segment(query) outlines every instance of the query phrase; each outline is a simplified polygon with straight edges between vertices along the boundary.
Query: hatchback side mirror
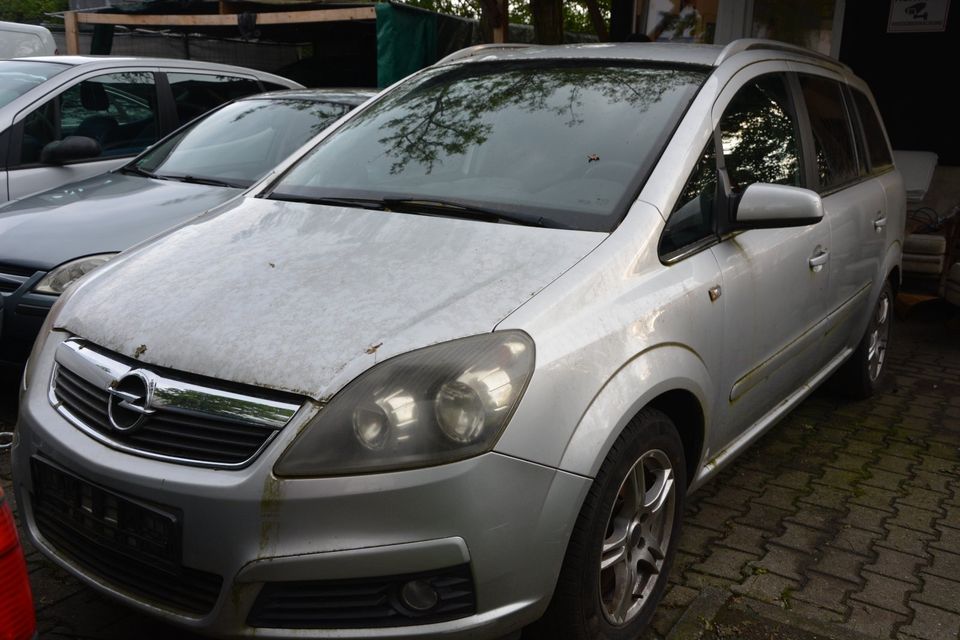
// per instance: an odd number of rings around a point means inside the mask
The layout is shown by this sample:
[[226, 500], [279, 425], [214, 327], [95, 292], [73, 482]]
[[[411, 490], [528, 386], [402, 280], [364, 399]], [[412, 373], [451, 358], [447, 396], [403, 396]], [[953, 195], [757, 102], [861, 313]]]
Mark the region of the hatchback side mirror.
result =
[[816, 193], [807, 189], [791, 186], [761, 183], [754, 183], [747, 187], [736, 204], [732, 224], [735, 230], [741, 229], [794, 227], [811, 225], [820, 222], [824, 216], [822, 198]]
[[69, 136], [61, 140], [51, 142], [44, 146], [41, 152], [40, 160], [42, 164], [61, 165], [70, 162], [98, 157], [101, 153], [101, 146], [95, 139], [83, 136]]

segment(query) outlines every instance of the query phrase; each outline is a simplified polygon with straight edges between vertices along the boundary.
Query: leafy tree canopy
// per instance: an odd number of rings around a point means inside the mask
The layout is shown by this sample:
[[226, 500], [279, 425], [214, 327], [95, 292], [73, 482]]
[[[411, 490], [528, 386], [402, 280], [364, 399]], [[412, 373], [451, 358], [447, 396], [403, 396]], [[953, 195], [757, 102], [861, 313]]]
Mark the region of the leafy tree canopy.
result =
[[[482, 9], [482, 3], [478, 0], [404, 0], [405, 3], [438, 12], [470, 18], [479, 19]], [[567, 1], [563, 2], [564, 30], [579, 33], [595, 33], [594, 29], [589, 16], [586, 3], [578, 1], [573, 2]], [[511, 23], [532, 24], [532, 15], [529, 1], [515, 0], [509, 0], [509, 15]], [[609, 22], [611, 0], [596, 0], [605, 21]]]
[[37, 23], [43, 21], [45, 13], [64, 11], [68, 9], [68, 0], [0, 0], [0, 20], [7, 21], [29, 23]]

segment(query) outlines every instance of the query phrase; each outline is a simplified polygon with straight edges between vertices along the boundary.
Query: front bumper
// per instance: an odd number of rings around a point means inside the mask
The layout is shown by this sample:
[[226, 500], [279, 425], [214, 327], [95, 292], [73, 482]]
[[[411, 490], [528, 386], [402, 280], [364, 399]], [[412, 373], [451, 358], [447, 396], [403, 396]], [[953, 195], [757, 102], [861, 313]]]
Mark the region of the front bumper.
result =
[[[230, 471], [196, 468], [132, 456], [97, 442], [66, 422], [51, 406], [46, 392], [56, 339], [50, 339], [32, 366], [36, 372], [23, 396], [13, 457], [15, 491], [29, 538], [44, 553], [93, 586], [136, 607], [195, 630], [222, 636], [311, 637], [429, 637], [465, 634], [473, 638], [496, 637], [521, 627], [541, 615], [550, 600], [574, 521], [591, 480], [501, 454], [490, 453], [468, 460], [426, 469], [336, 478], [280, 479], [271, 473], [274, 462], [309, 416], [295, 418], [261, 456], [245, 469]], [[72, 556], [43, 535], [35, 516], [31, 459], [45, 459], [87, 481], [136, 500], [171, 508], [181, 515], [183, 567], [223, 577], [223, 585], [210, 612], [193, 616], [141, 597], [75, 562]], [[291, 630], [247, 626], [248, 615], [264, 584], [382, 577], [443, 569], [468, 564], [476, 596], [476, 613], [458, 619], [428, 624], [372, 628]]]

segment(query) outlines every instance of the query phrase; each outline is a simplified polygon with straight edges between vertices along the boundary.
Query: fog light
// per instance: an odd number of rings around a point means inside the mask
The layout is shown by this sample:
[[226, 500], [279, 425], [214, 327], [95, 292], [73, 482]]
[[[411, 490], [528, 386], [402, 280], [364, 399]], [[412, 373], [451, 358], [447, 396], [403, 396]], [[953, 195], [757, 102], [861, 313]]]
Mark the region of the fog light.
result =
[[437, 605], [439, 601], [439, 596], [437, 592], [430, 583], [425, 580], [413, 580], [405, 583], [401, 589], [400, 598], [403, 605], [416, 612], [424, 612], [428, 611]]

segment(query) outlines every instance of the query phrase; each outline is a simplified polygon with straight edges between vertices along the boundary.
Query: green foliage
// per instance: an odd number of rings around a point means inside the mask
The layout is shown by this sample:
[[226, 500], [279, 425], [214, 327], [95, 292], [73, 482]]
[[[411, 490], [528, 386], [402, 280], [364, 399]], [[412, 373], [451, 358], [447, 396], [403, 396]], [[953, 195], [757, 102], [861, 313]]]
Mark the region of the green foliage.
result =
[[68, 0], [1, 0], [0, 5], [0, 20], [6, 21], [30, 23], [38, 23], [45, 18], [44, 13], [64, 11], [68, 9]]
[[[480, 15], [482, 10], [482, 3], [478, 0], [404, 0], [405, 4], [416, 6], [438, 12], [453, 15], [477, 19]], [[565, 31], [581, 33], [595, 33], [587, 11], [586, 4], [579, 2], [564, 1], [563, 6]], [[511, 23], [532, 24], [532, 16], [529, 1], [509, 0], [509, 14]], [[598, 4], [605, 19], [609, 23], [611, 0], [598, 0]]]
[[[579, 2], [563, 2], [564, 18], [564, 30], [568, 32], [581, 33], [595, 33], [587, 11], [586, 4]], [[610, 15], [610, 0], [596, 0], [601, 12], [609, 29]]]

